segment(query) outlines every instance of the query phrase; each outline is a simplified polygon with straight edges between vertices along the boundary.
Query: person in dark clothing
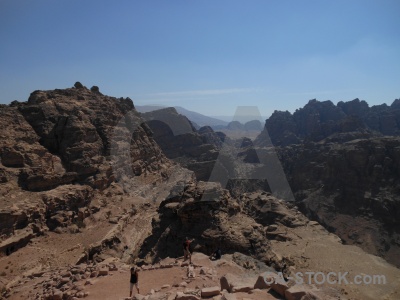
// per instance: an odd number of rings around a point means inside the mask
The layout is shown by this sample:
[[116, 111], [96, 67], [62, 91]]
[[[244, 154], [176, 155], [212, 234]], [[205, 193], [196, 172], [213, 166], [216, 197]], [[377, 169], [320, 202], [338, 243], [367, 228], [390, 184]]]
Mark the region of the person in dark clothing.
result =
[[132, 297], [132, 295], [133, 287], [136, 286], [137, 292], [139, 295], [139, 280], [138, 271], [136, 267], [132, 267], [130, 270], [130, 296], [128, 297]]
[[222, 253], [219, 247], [216, 250], [210, 257], [211, 260], [219, 260], [221, 258], [222, 254]]
[[189, 240], [186, 236], [186, 238], [183, 244], [184, 256], [184, 260], [187, 260], [189, 258], [191, 264], [191, 254], [190, 245], [194, 240], [195, 239]]

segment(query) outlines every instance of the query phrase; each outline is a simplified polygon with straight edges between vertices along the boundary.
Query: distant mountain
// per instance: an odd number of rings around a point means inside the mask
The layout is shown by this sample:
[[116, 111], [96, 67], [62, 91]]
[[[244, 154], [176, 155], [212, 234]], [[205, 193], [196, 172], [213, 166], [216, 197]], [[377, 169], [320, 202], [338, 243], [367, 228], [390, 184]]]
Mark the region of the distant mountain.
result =
[[211, 117], [228, 122], [234, 121], [238, 121], [243, 124], [255, 120], [261, 121], [260, 122], [264, 123], [267, 118], [268, 117], [250, 114], [248, 115], [233, 115], [215, 116], [211, 116]]
[[253, 121], [249, 121], [244, 124], [244, 129], [247, 130], [263, 130], [263, 124], [258, 120], [251, 120]]
[[226, 125], [229, 123], [228, 122], [214, 118], [207, 116], [201, 114], [196, 112], [190, 111], [182, 107], [176, 106], [178, 107], [175, 107], [178, 113], [185, 115], [188, 119], [194, 122], [200, 126], [207, 126], [205, 125], [211, 126], [222, 125]]
[[226, 129], [233, 130], [240, 130], [240, 131], [244, 130], [244, 125], [238, 121], [234, 121], [230, 122], [227, 126]]
[[[229, 123], [228, 122], [214, 118], [206, 116], [196, 112], [191, 111], [179, 106], [175, 106], [177, 107], [174, 107], [178, 113], [183, 115], [187, 117], [190, 121], [196, 124], [201, 127], [204, 126], [211, 126], [211, 127], [220, 125], [225, 126]], [[162, 109], [167, 107], [159, 106], [135, 106], [136, 110], [142, 113], [146, 113], [152, 111]]]
[[310, 100], [303, 108], [298, 109], [292, 114], [287, 111], [276, 111], [265, 121], [265, 130], [254, 143], [258, 146], [266, 146], [269, 136], [273, 145], [278, 146], [287, 146], [293, 144], [300, 144], [307, 140], [315, 142], [325, 141], [345, 142], [362, 138], [377, 136], [400, 136], [400, 99], [396, 99], [389, 107], [387, 104], [376, 105], [370, 107], [366, 101], [357, 99], [346, 102], [341, 101], [336, 105], [331, 101], [319, 101], [315, 99]]
[[[197, 129], [204, 126], [209, 126], [216, 130], [221, 130], [225, 129], [234, 130], [262, 130], [263, 126], [260, 120], [257, 120], [261, 117], [251, 116], [221, 116], [224, 120], [214, 117], [210, 117], [196, 112], [191, 111], [179, 106], [176, 106], [175, 109], [179, 114], [183, 115], [189, 119]], [[167, 107], [161, 106], [154, 106], [147, 105], [143, 106], [134, 106], [140, 113], [146, 113], [157, 110], [165, 109]], [[233, 117], [236, 120], [232, 121]]]
[[141, 106], [135, 105], [136, 110], [141, 113], [145, 113], [149, 112], [166, 108], [166, 106], [157, 106], [147, 105]]

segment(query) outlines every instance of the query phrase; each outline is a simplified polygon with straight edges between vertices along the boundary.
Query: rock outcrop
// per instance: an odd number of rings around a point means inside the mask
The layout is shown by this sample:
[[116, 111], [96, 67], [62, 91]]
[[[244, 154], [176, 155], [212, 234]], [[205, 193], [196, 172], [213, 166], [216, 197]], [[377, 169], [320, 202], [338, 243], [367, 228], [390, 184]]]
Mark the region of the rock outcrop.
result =
[[312, 143], [283, 148], [279, 152], [290, 184], [297, 200], [300, 209], [310, 217], [320, 222], [343, 239], [346, 243], [358, 245], [369, 252], [383, 257], [399, 267], [400, 263], [397, 255], [400, 251], [400, 214], [399, 182], [400, 160], [400, 138], [394, 137], [383, 137], [350, 141], [345, 143]]
[[274, 224], [281, 223], [288, 227], [304, 226], [306, 222], [305, 216], [297, 215], [292, 209], [287, 207], [284, 201], [277, 199], [266, 193], [243, 194], [240, 199], [233, 198], [227, 190], [221, 188], [219, 183], [208, 182], [199, 182], [198, 184], [190, 183], [183, 188], [178, 185], [177, 192], [173, 191], [160, 205], [158, 218], [153, 219], [153, 233], [144, 244], [141, 250], [142, 259], [152, 259], [151, 253], [157, 257], [173, 256], [177, 254], [177, 243], [187, 237], [197, 237], [193, 245], [194, 250], [210, 254], [218, 247], [225, 253], [241, 252], [255, 257], [263, 261], [267, 261], [278, 269], [283, 269], [283, 262], [278, 260], [269, 245], [269, 240], [287, 240], [285, 233], [280, 231], [272, 232]]
[[258, 120], [251, 120], [253, 121], [249, 121], [244, 124], [244, 129], [247, 131], [253, 130], [257, 131], [261, 131], [263, 128], [263, 124]]
[[[130, 159], [133, 165], [133, 174], [139, 175], [145, 172], [158, 170], [164, 159], [162, 153], [154, 141], [149, 137], [150, 132], [146, 125], [142, 124], [138, 114], [134, 110], [133, 102], [128, 98], [122, 98], [118, 99], [101, 95], [95, 87], [90, 90], [83, 88], [72, 88], [63, 90], [45, 91], [36, 91], [31, 94], [27, 103], [18, 104], [18, 110], [32, 127], [39, 139], [41, 144], [52, 154], [59, 157], [70, 182], [75, 181], [84, 182], [92, 186], [103, 188], [107, 187], [116, 177], [112, 170], [120, 166], [114, 166], [105, 158], [111, 156], [113, 144], [122, 143], [115, 129], [118, 125], [120, 130], [132, 130], [132, 142], [129, 149]], [[24, 175], [28, 189], [42, 190], [47, 188], [36, 185], [42, 182], [51, 182], [43, 173], [28, 173]], [[52, 165], [45, 171], [52, 172], [57, 167]]]
[[337, 141], [342, 142], [348, 141], [353, 139], [362, 138], [379, 135], [400, 135], [400, 110], [397, 98], [391, 106], [383, 105], [369, 107], [367, 103], [358, 99], [347, 102], [339, 102], [336, 106], [330, 101], [325, 101], [321, 102], [314, 99], [308, 102], [303, 108], [297, 110], [292, 114], [288, 112], [275, 111], [270, 118], [266, 120], [265, 128], [265, 132], [256, 139], [255, 144], [259, 146], [267, 146], [266, 134], [269, 136], [274, 146], [284, 146], [292, 144], [297, 144], [307, 141], [320, 141], [329, 137]]
[[[400, 161], [398, 156], [400, 119], [399, 101], [395, 100], [391, 106], [384, 105], [369, 107], [366, 102], [356, 99], [349, 102], [339, 102], [336, 107], [331, 101], [320, 102], [312, 99], [305, 107], [293, 113], [275, 111], [266, 122], [265, 129], [254, 141], [254, 147], [245, 148], [241, 154], [245, 162], [252, 163], [262, 162], [264, 166], [259, 170], [266, 170], [271, 153], [276, 152], [280, 160], [299, 208], [308, 216], [322, 223], [331, 231], [339, 235], [346, 243], [358, 245], [369, 252], [378, 255], [399, 266], [398, 254], [400, 250], [399, 243], [400, 225], [397, 220], [400, 203], [398, 196], [399, 165]], [[267, 186], [266, 181], [255, 184], [260, 188]], [[266, 157], [263, 162], [257, 155], [261, 153]]]
[[[277, 151], [298, 201], [286, 202], [268, 192], [269, 184], [259, 179], [253, 185], [255, 191], [249, 193], [238, 184], [235, 194], [221, 187], [220, 183], [197, 181], [192, 172], [172, 162], [163, 153], [193, 170], [206, 173], [203, 164], [210, 164], [214, 170], [216, 155], [228, 161], [223, 167], [236, 175], [265, 168], [265, 160], [253, 157], [257, 146], [249, 139], [243, 139], [231, 148], [221, 147], [226, 137], [205, 126], [197, 130], [188, 122], [187, 131], [181, 132], [185, 119], [167, 108], [168, 115], [173, 115], [171, 124], [153, 115], [145, 125], [129, 99], [108, 97], [102, 94], [96, 85], [89, 90], [78, 81], [72, 89], [33, 92], [27, 103], [13, 102], [10, 106], [0, 106], [0, 271], [1, 297], [32, 299], [126, 298], [130, 264], [140, 265], [143, 284], [134, 299], [198, 299], [213, 297], [217, 299], [296, 299], [301, 298], [326, 299], [343, 297], [369, 299], [392, 298], [399, 294], [399, 270], [378, 257], [367, 254], [357, 247], [342, 243], [356, 240], [365, 245], [375, 245], [375, 231], [370, 231], [368, 244], [362, 231], [347, 230], [342, 224], [371, 225], [370, 220], [379, 221], [378, 231], [389, 247], [369, 251], [395, 260], [398, 219], [397, 198], [390, 196], [396, 192], [399, 159], [397, 151], [400, 142], [393, 138], [351, 139], [339, 146], [334, 140], [345, 140], [331, 134], [322, 141], [283, 147]], [[347, 272], [351, 274], [384, 274], [388, 280], [384, 286], [374, 285], [362, 286], [333, 284], [316, 288], [312, 283], [296, 285], [291, 278], [298, 272]], [[329, 111], [323, 119], [341, 121], [343, 109], [326, 103], [315, 108]], [[182, 261], [184, 237], [193, 238], [191, 260]], [[335, 127], [321, 126], [312, 134], [318, 139]], [[223, 258], [214, 262], [207, 257], [218, 247], [222, 250]], [[341, 235], [342, 239], [326, 230], [317, 221], [309, 221], [299, 208], [331, 230]], [[266, 278], [283, 277], [283, 282], [266, 282]], [[272, 148], [265, 147], [260, 153], [268, 154]], [[307, 122], [302, 125], [305, 131], [310, 130]], [[304, 136], [296, 134], [297, 140], [303, 141]], [[234, 148], [241, 153], [228, 154]], [[389, 242], [388, 227], [393, 231]], [[245, 162], [256, 162], [251, 167]], [[334, 179], [341, 174], [341, 180]], [[379, 112], [388, 108], [380, 107]]]
[[[32, 92], [27, 102], [14, 102], [7, 106], [0, 106], [0, 217], [0, 253], [9, 255], [28, 244], [34, 238], [43, 234], [48, 230], [58, 232], [79, 232], [85, 225], [85, 219], [99, 211], [103, 207], [95, 202], [107, 201], [107, 195], [113, 197], [136, 193], [138, 190], [133, 183], [135, 178], [150, 177], [160, 183], [167, 181], [172, 171], [176, 166], [167, 159], [151, 136], [151, 131], [135, 111], [132, 101], [128, 98], [116, 98], [102, 95], [95, 86], [90, 91], [77, 81], [74, 88]], [[147, 185], [142, 183], [141, 189]]]
[[227, 129], [232, 130], [238, 130], [243, 131], [245, 128], [243, 124], [238, 121], [231, 121], [226, 127]]
[[211, 127], [207, 126], [196, 130], [189, 120], [184, 116], [177, 113], [175, 109], [171, 107], [141, 114], [152, 131], [154, 139], [160, 146], [167, 157], [181, 164], [182, 166], [194, 171], [198, 180], [208, 180], [217, 158], [222, 144], [227, 138], [223, 133], [217, 133], [213, 131]]
[[[367, 254], [357, 247], [344, 245], [341, 239], [325, 230], [318, 222], [310, 221], [292, 204], [279, 200], [267, 193], [245, 193], [239, 198], [234, 198], [225, 190], [221, 189], [217, 183], [200, 183], [187, 185], [183, 190], [179, 186], [178, 193], [173, 192], [167, 199], [160, 204], [159, 213], [152, 221], [152, 235], [144, 242], [139, 255], [141, 263], [159, 263], [160, 258], [171, 257], [179, 257], [183, 256], [182, 243], [185, 237], [194, 238], [191, 249], [209, 255], [218, 247], [225, 253], [231, 255], [234, 262], [247, 270], [246, 275], [229, 274], [225, 273], [220, 278], [221, 288], [233, 293], [250, 293], [255, 287], [273, 290], [284, 298], [295, 299], [306, 294], [317, 299], [333, 299], [338, 296], [338, 289], [344, 289], [351, 297], [371, 299], [379, 294], [388, 296], [398, 291], [397, 279], [391, 280], [389, 285], [379, 287], [370, 285], [357, 287], [357, 291], [353, 290], [351, 285], [347, 286], [332, 284], [327, 294], [309, 287], [303, 287], [294, 281], [296, 272], [317, 269], [326, 274], [330, 271], [338, 273], [351, 269], [349, 277], [354, 276], [359, 272], [363, 274], [378, 273], [393, 278], [399, 272], [397, 268], [386, 263], [381, 259]], [[192, 258], [195, 275], [197, 266], [204, 266], [205, 260], [195, 254]], [[260, 276], [266, 277], [272, 275], [274, 279], [260, 282]], [[253, 274], [251, 270], [256, 270], [260, 273]], [[273, 275], [276, 270], [282, 273]], [[329, 253], [327, 260], [325, 252]], [[288, 281], [283, 278], [293, 278]]]

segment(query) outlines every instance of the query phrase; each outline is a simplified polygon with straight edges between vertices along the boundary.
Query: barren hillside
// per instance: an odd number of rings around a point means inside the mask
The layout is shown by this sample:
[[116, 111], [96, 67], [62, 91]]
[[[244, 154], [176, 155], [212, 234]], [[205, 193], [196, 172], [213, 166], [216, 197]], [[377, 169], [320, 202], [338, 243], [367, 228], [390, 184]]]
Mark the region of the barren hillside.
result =
[[[159, 147], [156, 140], [164, 136], [148, 126], [140, 117], [129, 98], [116, 98], [102, 95], [97, 87], [87, 88], [77, 82], [73, 88], [33, 92], [27, 102], [14, 102], [10, 105], [0, 107], [0, 231], [0, 281], [1, 297], [9, 299], [125, 299], [129, 293], [129, 268], [134, 264], [140, 267], [140, 293], [134, 295], [138, 299], [279, 299], [399, 299], [400, 270], [378, 257], [367, 253], [356, 246], [344, 245], [343, 240], [301, 213], [295, 203], [276, 198], [268, 191], [262, 190], [238, 193], [232, 193], [217, 182], [200, 182], [193, 172], [166, 157], [163, 150], [170, 155], [174, 154], [173, 136], [169, 135]], [[202, 155], [202, 149], [218, 158], [219, 141], [213, 131], [205, 128], [176, 137], [184, 147], [188, 136], [200, 143], [190, 144], [193, 157]], [[325, 226], [331, 221], [325, 210], [310, 210], [318, 199], [310, 190], [301, 209], [313, 211]], [[334, 282], [321, 282], [314, 278], [304, 282], [295, 281], [297, 275], [317, 272], [336, 275]], [[183, 260], [182, 242], [187, 237], [194, 239], [191, 246], [194, 253], [191, 263]], [[378, 275], [386, 281], [351, 285], [357, 275], [361, 278]], [[252, 160], [252, 141], [241, 146], [241, 160]], [[219, 247], [224, 255], [221, 260], [211, 261], [208, 256]], [[349, 282], [338, 282], [338, 276], [347, 271]], [[304, 176], [316, 182], [311, 167]], [[289, 176], [291, 181], [301, 186], [305, 182]], [[188, 148], [182, 150], [182, 156], [187, 155]], [[361, 216], [356, 222], [363, 224]]]

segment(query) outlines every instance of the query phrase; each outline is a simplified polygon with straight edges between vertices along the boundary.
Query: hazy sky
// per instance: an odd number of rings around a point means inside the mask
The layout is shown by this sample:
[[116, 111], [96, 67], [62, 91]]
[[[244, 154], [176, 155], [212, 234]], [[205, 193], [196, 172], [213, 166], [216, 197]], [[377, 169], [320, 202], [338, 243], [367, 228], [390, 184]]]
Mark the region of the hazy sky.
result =
[[307, 103], [309, 99], [344, 101], [360, 98], [371, 104], [390, 103], [400, 96], [400, 0], [292, 1], [279, 0], [207, 1], [118, 1], [38, 0], [32, 1], [0, 0], [0, 103], [8, 103], [16, 99], [24, 102], [34, 90], [72, 87], [76, 80], [90, 88], [93, 84], [99, 86], [102, 93], [118, 97], [131, 97], [137, 105], [155, 105], [180, 106], [209, 115], [232, 115], [238, 106], [250, 105], [258, 106], [262, 114], [267, 116], [275, 109], [293, 111]]

